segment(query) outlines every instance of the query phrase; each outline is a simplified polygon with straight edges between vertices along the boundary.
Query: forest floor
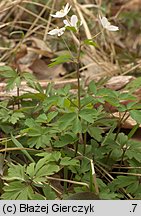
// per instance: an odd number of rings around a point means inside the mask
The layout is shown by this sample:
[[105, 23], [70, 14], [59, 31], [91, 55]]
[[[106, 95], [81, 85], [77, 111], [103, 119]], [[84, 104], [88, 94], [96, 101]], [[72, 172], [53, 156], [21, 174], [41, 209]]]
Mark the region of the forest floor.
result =
[[[0, 140], [1, 144], [0, 155], [0, 171], [1, 179], [0, 183], [2, 199], [48, 199], [62, 199], [67, 195], [67, 189], [70, 193], [84, 191], [88, 188], [88, 176], [84, 178], [83, 174], [88, 174], [86, 158], [95, 161], [98, 180], [98, 184], [92, 181], [89, 186], [101, 199], [130, 199], [137, 198], [141, 199], [140, 172], [141, 163], [140, 156], [133, 156], [133, 152], [126, 153], [124, 140], [132, 138], [137, 147], [141, 139], [141, 129], [140, 110], [141, 90], [140, 86], [141, 62], [141, 0], [117, 0], [113, 1], [107, 0], [34, 0], [0, 0], [0, 113]], [[101, 142], [106, 145], [106, 136], [116, 132], [115, 138], [108, 138], [119, 143], [122, 139], [121, 148], [114, 152], [113, 147], [106, 146], [106, 150], [101, 146], [102, 158], [97, 150], [96, 160], [88, 152], [88, 156], [79, 164], [85, 170], [81, 173], [76, 169], [77, 163], [75, 158], [83, 156], [78, 154], [77, 150], [81, 151], [77, 145], [73, 149], [72, 144], [83, 142], [85, 155], [90, 143], [90, 136], [96, 141], [91, 141], [91, 148], [98, 147]], [[49, 34], [51, 30], [63, 27], [63, 19], [50, 16], [67, 4], [72, 5], [66, 19], [75, 14], [81, 23], [78, 34], [73, 28], [68, 29], [60, 36]], [[19, 192], [11, 194], [6, 192], [15, 185], [11, 182], [9, 187], [4, 183], [16, 176], [15, 167], [33, 180], [32, 192], [23, 197]], [[36, 180], [31, 178], [33, 169], [39, 172], [39, 160], [44, 164], [44, 160], [48, 156], [43, 153], [47, 149], [48, 155], [51, 150], [54, 155], [45, 168], [51, 169], [53, 161], [53, 170], [46, 174], [49, 184], [41, 189], [39, 185], [39, 180], [45, 182], [44, 177], [38, 176]], [[92, 92], [99, 97], [95, 104], [98, 110], [97, 115], [101, 112], [100, 103], [104, 107], [104, 111], [108, 113], [108, 117], [99, 117], [99, 123], [92, 122], [94, 113], [84, 113], [82, 108], [91, 106]], [[99, 16], [107, 18], [111, 25], [118, 26], [118, 31], [103, 30]], [[63, 113], [71, 114], [78, 107], [77, 125], [66, 123], [68, 116], [60, 118]], [[108, 122], [109, 115], [119, 120], [115, 128]], [[45, 131], [45, 123], [49, 127], [53, 127], [52, 131]], [[56, 183], [58, 179], [67, 179], [62, 184]], [[72, 95], [68, 101], [69, 90], [68, 85], [70, 85]], [[78, 54], [80, 41], [84, 45]], [[52, 97], [49, 102], [44, 98], [48, 95]], [[81, 186], [74, 190], [72, 183]], [[52, 92], [50, 83], [58, 93]], [[66, 142], [72, 150], [64, 148]], [[138, 171], [129, 171], [134, 167], [138, 167]], [[15, 178], [20, 187], [23, 182]], [[107, 123], [100, 122], [102, 118], [106, 118]], [[139, 179], [137, 184], [132, 185], [131, 182], [135, 183], [135, 178]], [[8, 168], [7, 162], [15, 164]], [[57, 146], [61, 148], [63, 152], [56, 150]], [[73, 137], [72, 132], [76, 133], [78, 137]], [[96, 134], [91, 131], [93, 125]], [[20, 148], [24, 156], [19, 155]], [[71, 157], [74, 150], [76, 157]], [[28, 165], [25, 169], [23, 160]], [[59, 116], [55, 127], [56, 116]], [[69, 122], [73, 117], [68, 115]], [[48, 139], [47, 147], [44, 139]], [[13, 151], [16, 151], [17, 159], [14, 155]], [[74, 95], [78, 96], [77, 103]], [[80, 101], [80, 87], [82, 92]], [[29, 145], [23, 144], [26, 140]], [[118, 105], [116, 99], [116, 95], [119, 101]], [[74, 58], [69, 58], [70, 53]], [[59, 133], [57, 127], [61, 127]], [[37, 138], [38, 130], [41, 130]], [[141, 150], [135, 149], [136, 153]], [[103, 90], [98, 91], [101, 86]], [[33, 100], [31, 105], [29, 99]], [[64, 126], [60, 126], [63, 121]], [[68, 168], [70, 162], [72, 166]], [[107, 184], [111, 184], [107, 189]], [[134, 185], [134, 189], [129, 188]], [[73, 129], [68, 130], [69, 126]], [[50, 134], [48, 138], [46, 133]], [[67, 154], [68, 158], [63, 155]], [[106, 162], [107, 166], [103, 167]], [[125, 174], [129, 172], [129, 176]]]

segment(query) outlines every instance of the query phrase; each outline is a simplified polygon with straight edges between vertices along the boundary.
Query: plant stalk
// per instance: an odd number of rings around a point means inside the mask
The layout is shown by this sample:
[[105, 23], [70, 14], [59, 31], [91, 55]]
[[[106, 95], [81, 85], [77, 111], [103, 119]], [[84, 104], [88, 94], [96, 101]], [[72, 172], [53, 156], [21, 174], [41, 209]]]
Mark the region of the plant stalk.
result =
[[19, 102], [20, 90], [18, 86], [17, 88], [17, 99], [18, 111], [20, 108], [20, 100]]
[[78, 94], [78, 108], [79, 112], [81, 108], [81, 104], [80, 97], [81, 99], [80, 88], [80, 72], [79, 68], [80, 64], [80, 58], [81, 48], [80, 35], [79, 37], [79, 45], [77, 57], [76, 68], [77, 76], [77, 80]]

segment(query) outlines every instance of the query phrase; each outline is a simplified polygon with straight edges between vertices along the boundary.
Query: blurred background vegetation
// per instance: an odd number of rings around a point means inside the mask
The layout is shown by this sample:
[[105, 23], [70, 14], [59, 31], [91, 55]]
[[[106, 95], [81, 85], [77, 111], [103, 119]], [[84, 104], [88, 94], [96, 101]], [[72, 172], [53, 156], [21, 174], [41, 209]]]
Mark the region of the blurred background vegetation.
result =
[[[9, 70], [14, 74], [13, 82], [8, 72], [6, 76], [11, 86], [16, 82], [17, 86], [15, 95], [19, 96], [19, 80], [25, 78], [25, 80], [31, 81], [32, 77], [29, 73], [33, 74], [40, 80], [45, 80], [43, 88], [47, 84], [46, 80], [59, 80], [59, 85], [63, 79], [72, 78], [70, 82], [76, 77], [76, 73], [74, 65], [70, 62], [66, 62], [49, 68], [49, 64], [57, 57], [68, 52], [68, 47], [75, 56], [77, 47], [74, 44], [75, 35], [71, 31], [66, 31], [64, 35], [60, 37], [47, 35], [49, 31], [57, 27], [63, 27], [62, 19], [55, 19], [49, 15], [61, 9], [68, 2], [72, 7], [68, 15], [76, 14], [82, 22], [80, 30], [81, 40], [89, 39], [93, 38], [93, 46], [89, 45], [82, 49], [80, 64], [80, 69], [81, 75], [84, 79], [87, 85], [90, 81], [97, 78], [110, 77], [118, 75], [129, 75], [140, 76], [141, 68], [141, 12], [141, 0], [55, 0], [0, 0], [0, 66], [7, 65], [16, 70]], [[46, 122], [46, 115], [42, 115], [38, 118], [40, 107], [40, 102], [43, 103], [43, 114], [48, 112], [47, 115], [54, 114], [55, 109], [49, 110], [48, 104], [44, 104], [44, 96], [42, 88], [35, 85], [33, 89], [39, 90], [40, 94], [29, 94], [27, 87], [23, 86], [27, 91], [27, 95], [22, 99], [27, 99], [31, 97], [32, 101], [25, 101], [22, 105], [20, 114], [19, 111], [20, 106], [19, 99], [14, 101], [14, 96], [8, 105], [6, 101], [0, 106], [5, 106], [1, 119], [8, 125], [1, 127], [4, 132], [0, 134], [2, 139], [13, 130], [15, 136], [19, 133], [20, 127], [29, 126], [21, 120], [24, 116], [21, 112], [25, 112], [25, 118], [33, 116], [40, 123]], [[117, 188], [127, 186], [133, 182], [127, 191], [140, 196], [140, 177], [134, 175], [128, 178], [123, 176], [116, 180], [112, 188], [117, 184]], [[117, 87], [113, 81], [108, 85], [111, 86], [111, 91], [107, 90], [110, 103], [116, 107], [106, 105], [108, 111], [112, 112], [117, 111], [118, 105], [115, 97], [118, 93], [112, 93], [113, 90], [120, 90], [126, 82], [120, 85], [124, 77], [120, 77]], [[106, 31], [99, 34], [102, 29], [99, 19], [99, 15], [107, 17], [112, 24], [119, 27], [119, 31], [115, 32]], [[133, 142], [133, 152], [128, 151], [131, 156], [137, 157], [137, 164], [131, 161], [129, 165], [133, 167], [140, 167], [140, 153], [137, 147], [140, 146], [140, 139], [136, 146]], [[130, 129], [135, 126], [135, 131], [140, 123], [140, 103], [135, 112], [135, 119], [138, 125], [130, 125]], [[139, 79], [127, 87], [133, 92], [140, 87], [140, 81]], [[66, 86], [66, 89], [58, 91], [58, 101], [64, 95], [65, 101], [69, 90]], [[128, 99], [127, 91], [122, 95], [121, 100], [128, 103], [132, 97]], [[53, 102], [56, 107], [56, 92], [50, 92], [50, 85], [46, 93], [48, 102], [48, 91], [55, 95]], [[118, 139], [126, 142], [127, 137], [122, 132]], [[119, 115], [118, 117], [121, 121], [119, 125], [119, 129], [127, 111], [126, 108], [123, 117]], [[101, 188], [108, 187], [99, 178], [99, 184]], [[40, 128], [42, 135], [46, 129], [43, 124]], [[62, 116], [62, 108], [66, 111], [66, 107], [61, 107], [64, 101], [59, 104]], [[85, 171], [88, 164], [84, 162], [84, 175], [89, 169]], [[106, 188], [106, 195], [109, 199], [109, 188]], [[26, 160], [22, 158], [20, 161], [24, 166]], [[7, 105], [11, 108], [11, 103], [13, 111], [6, 109]], [[29, 105], [29, 111], [22, 109]], [[38, 128], [35, 128], [35, 133], [38, 137]], [[16, 175], [14, 165], [12, 169], [14, 175]], [[75, 79], [75, 87], [77, 90], [77, 79]], [[101, 157], [101, 148], [97, 157]], [[103, 96], [105, 89], [103, 88], [102, 98], [106, 101]], [[98, 139], [99, 141], [99, 135], [103, 132], [97, 132]], [[19, 160], [14, 152], [14, 159]], [[114, 124], [111, 129], [110, 135], [114, 129]], [[103, 178], [103, 167], [100, 174]], [[2, 194], [3, 181], [0, 187]], [[1, 95], [3, 92], [3, 86], [1, 85]], [[111, 198], [115, 198], [115, 194], [111, 194]], [[3, 82], [5, 78], [1, 77], [0, 81]], [[11, 141], [18, 146], [17, 141]], [[110, 145], [114, 150], [118, 150], [118, 144], [116, 149]], [[78, 174], [77, 180], [82, 180]], [[3, 97], [7, 97], [8, 93], [6, 92]], [[140, 102], [140, 88], [138, 94]], [[94, 82], [92, 88], [96, 89]], [[19, 121], [16, 128], [14, 124]], [[19, 165], [19, 170], [24, 168]], [[89, 103], [86, 96], [86, 104]], [[67, 122], [67, 116], [63, 123]], [[25, 137], [23, 142], [27, 144]], [[109, 160], [110, 152], [106, 160]], [[128, 170], [130, 175], [130, 169], [127, 165]], [[94, 142], [96, 149], [98, 145]], [[48, 191], [51, 188], [44, 188]], [[98, 82], [98, 87], [102, 83]], [[9, 123], [14, 125], [9, 127]], [[2, 159], [4, 162], [4, 157], [2, 154]], [[18, 76], [18, 82], [15, 81]], [[59, 124], [63, 125], [61, 120]], [[62, 178], [62, 172], [59, 177]], [[64, 188], [67, 186], [64, 182]], [[101, 110], [97, 109], [100, 114]], [[96, 124], [95, 130], [98, 129]], [[18, 107], [14, 106], [18, 103]], [[98, 172], [100, 166], [97, 167]], [[7, 115], [10, 120], [7, 120]], [[110, 181], [114, 180], [111, 177]], [[23, 188], [21, 183], [20, 188]], [[39, 132], [39, 139], [41, 138]], [[123, 150], [123, 157], [125, 152]], [[35, 126], [37, 125], [32, 121]], [[120, 101], [120, 97], [117, 99]], [[111, 108], [117, 108], [114, 110]]]
[[[107, 17], [112, 24], [119, 26], [119, 32], [105, 32], [105, 34], [98, 35], [95, 39], [97, 46], [95, 47], [89, 47], [87, 51], [84, 54], [82, 60], [82, 68], [88, 69], [83, 74], [86, 78], [96, 76], [112, 76], [122, 74], [130, 74], [138, 76], [140, 75], [141, 55], [141, 15], [140, 11], [141, 7], [141, 0], [74, 0], [33, 0], [0, 0], [0, 65], [9, 64], [17, 68], [28, 71], [36, 75], [40, 79], [52, 79], [65, 77], [66, 74], [74, 70], [72, 66], [68, 64], [64, 64], [62, 68], [57, 68], [57, 72], [52, 75], [52, 70], [47, 69], [46, 67], [52, 58], [66, 50], [66, 48], [62, 39], [58, 37], [52, 37], [48, 35], [48, 31], [49, 31], [57, 26], [62, 27], [62, 19], [55, 19], [49, 15], [59, 9], [68, 2], [73, 7], [69, 15], [76, 14], [84, 25], [81, 28], [81, 39], [89, 39], [100, 31], [101, 29], [98, 16], [100, 14]], [[63, 37], [68, 43], [71, 50], [75, 52], [75, 47], [68, 31]]]

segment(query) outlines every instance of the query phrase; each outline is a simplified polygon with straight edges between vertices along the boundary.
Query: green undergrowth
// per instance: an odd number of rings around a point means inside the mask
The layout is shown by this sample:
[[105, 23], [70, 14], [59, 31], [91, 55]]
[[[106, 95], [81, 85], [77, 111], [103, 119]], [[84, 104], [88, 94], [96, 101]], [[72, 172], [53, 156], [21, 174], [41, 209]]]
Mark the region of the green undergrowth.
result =
[[[1, 100], [0, 105], [0, 144], [1, 148], [0, 153], [0, 187], [1, 199], [15, 199], [27, 200], [36, 199], [40, 200], [57, 199], [68, 199], [70, 195], [80, 192], [94, 192], [102, 199], [141, 199], [141, 175], [140, 171], [141, 163], [141, 142], [131, 139], [141, 123], [141, 104], [137, 102], [137, 98], [132, 93], [133, 85], [129, 85], [129, 91], [125, 93], [104, 88], [100, 83], [90, 82], [89, 86], [85, 89], [81, 88], [81, 99], [78, 107], [77, 95], [71, 92], [72, 87], [69, 85], [59, 89], [55, 89], [53, 84], [48, 84], [47, 88], [43, 89], [37, 81], [28, 73], [23, 73], [19, 74], [10, 67], [5, 66], [0, 68], [1, 74], [7, 81], [6, 87], [8, 91], [12, 89], [16, 86], [17, 90], [17, 96], [12, 96], [7, 99]], [[121, 131], [122, 125], [130, 116], [137, 122], [127, 135]], [[20, 86], [22, 80], [26, 81], [28, 85], [35, 91], [20, 94]], [[117, 119], [110, 110], [106, 108], [106, 104], [115, 108], [121, 114]], [[95, 168], [96, 178], [94, 181], [94, 175], [91, 162]], [[130, 101], [126, 104], [122, 103], [124, 101]]]

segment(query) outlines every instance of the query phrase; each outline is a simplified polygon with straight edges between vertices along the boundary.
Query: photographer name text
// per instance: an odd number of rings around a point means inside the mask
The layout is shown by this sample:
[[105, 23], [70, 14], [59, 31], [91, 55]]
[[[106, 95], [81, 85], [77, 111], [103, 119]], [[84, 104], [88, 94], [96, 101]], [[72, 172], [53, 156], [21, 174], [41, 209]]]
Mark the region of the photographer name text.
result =
[[82, 213], [86, 215], [89, 213], [94, 213], [94, 205], [91, 204], [87, 205], [64, 205], [55, 203], [51, 205], [48, 204], [44, 205], [40, 205], [38, 204], [34, 205], [22, 203], [21, 203], [17, 205], [13, 204], [9, 205], [10, 204], [4, 204], [3, 207], [3, 213], [5, 214], [12, 213], [10, 214], [21, 213], [42, 213], [46, 214], [55, 213]]

